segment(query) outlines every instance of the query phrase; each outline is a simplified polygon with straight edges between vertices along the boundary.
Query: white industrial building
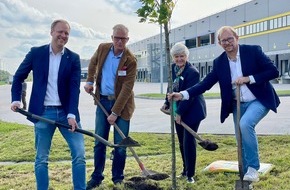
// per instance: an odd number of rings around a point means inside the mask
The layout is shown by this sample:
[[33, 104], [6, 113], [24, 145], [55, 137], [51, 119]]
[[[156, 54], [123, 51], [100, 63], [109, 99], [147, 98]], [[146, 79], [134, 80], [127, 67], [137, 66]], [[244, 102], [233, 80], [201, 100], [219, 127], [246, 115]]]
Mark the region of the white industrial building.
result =
[[[240, 37], [239, 44], [256, 44], [261, 46], [263, 50], [271, 59], [278, 68], [281, 76], [273, 82], [290, 83], [289, 73], [290, 61], [290, 0], [253, 0], [248, 2], [198, 20], [192, 22], [174, 29], [170, 30], [170, 41], [171, 45], [180, 42], [184, 43], [190, 50], [190, 54], [189, 61], [195, 65], [199, 70], [202, 79], [211, 70], [213, 59], [217, 57], [223, 50], [218, 44], [217, 37], [217, 30], [222, 26], [226, 25], [233, 26], [237, 31]], [[138, 61], [137, 81], [160, 82], [160, 33], [156, 35], [128, 45], [128, 48], [135, 54]], [[163, 81], [167, 81], [168, 71], [165, 62], [165, 45], [164, 43], [162, 52], [163, 56]], [[163, 34], [163, 41], [165, 39]]]

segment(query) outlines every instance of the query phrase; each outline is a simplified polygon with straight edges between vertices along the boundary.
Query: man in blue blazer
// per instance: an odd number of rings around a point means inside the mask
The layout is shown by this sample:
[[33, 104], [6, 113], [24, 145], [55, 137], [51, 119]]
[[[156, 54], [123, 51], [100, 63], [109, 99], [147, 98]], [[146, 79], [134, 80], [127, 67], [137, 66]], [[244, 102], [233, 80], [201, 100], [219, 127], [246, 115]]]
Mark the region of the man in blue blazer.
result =
[[[72, 132], [77, 128], [81, 128], [78, 108], [80, 88], [80, 77], [81, 71], [79, 55], [64, 47], [69, 38], [70, 26], [68, 22], [64, 20], [55, 20], [52, 24], [50, 33], [52, 37], [50, 44], [39, 47], [33, 47], [18, 68], [14, 76], [11, 92], [12, 96], [12, 100], [11, 109], [16, 112], [16, 108], [20, 108], [21, 92], [21, 85], [31, 71], [33, 75], [33, 82], [28, 111], [34, 114], [39, 115], [45, 118], [68, 124], [72, 127], [71, 131], [63, 128], [59, 128], [60, 132], [67, 142], [70, 148], [72, 159], [72, 171], [73, 185], [75, 190], [77, 189], [81, 190], [86, 188], [86, 169], [84, 143], [84, 139], [82, 134]], [[36, 150], [35, 167], [35, 172], [37, 187], [38, 190], [47, 190], [49, 187], [48, 164], [48, 158], [50, 150], [51, 142], [56, 126], [35, 119], [27, 118], [35, 124], [35, 146]]]
[[249, 181], [259, 181], [258, 171], [260, 166], [257, 136], [255, 132], [255, 127], [262, 118], [271, 110], [277, 113], [277, 108], [280, 103], [280, 101], [274, 89], [269, 81], [278, 77], [279, 73], [277, 69], [270, 59], [263, 53], [260, 46], [250, 45], [239, 45], [238, 42], [239, 38], [234, 28], [227, 26], [219, 28], [218, 35], [218, 39], [219, 43], [225, 51], [213, 61], [213, 70], [201, 82], [186, 90], [179, 93], [173, 93], [168, 95], [168, 99], [172, 98], [175, 100], [187, 99], [202, 93], [209, 89], [218, 82], [220, 87], [221, 97], [222, 101], [220, 119], [222, 124], [231, 112], [235, 122], [237, 118], [236, 116], [237, 107], [235, 91], [237, 85], [240, 85], [241, 91], [240, 90], [241, 111], [240, 126], [242, 137], [242, 147], [244, 180]]

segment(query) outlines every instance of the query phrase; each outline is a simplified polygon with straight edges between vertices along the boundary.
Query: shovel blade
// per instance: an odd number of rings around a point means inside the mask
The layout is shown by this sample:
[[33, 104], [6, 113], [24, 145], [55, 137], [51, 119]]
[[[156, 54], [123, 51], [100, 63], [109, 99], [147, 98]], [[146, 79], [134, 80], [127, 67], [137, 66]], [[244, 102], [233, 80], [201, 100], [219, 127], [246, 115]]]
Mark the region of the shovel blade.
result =
[[132, 147], [141, 146], [138, 142], [134, 140], [130, 137], [127, 137], [123, 139], [118, 145], [120, 147]]
[[236, 180], [235, 186], [235, 190], [249, 190], [253, 189], [252, 184], [251, 186], [251, 182], [247, 181]]
[[209, 151], [216, 151], [214, 150], [218, 149], [218, 145], [215, 143], [210, 141], [210, 140], [207, 139], [199, 142], [198, 143], [199, 145], [205, 149]]

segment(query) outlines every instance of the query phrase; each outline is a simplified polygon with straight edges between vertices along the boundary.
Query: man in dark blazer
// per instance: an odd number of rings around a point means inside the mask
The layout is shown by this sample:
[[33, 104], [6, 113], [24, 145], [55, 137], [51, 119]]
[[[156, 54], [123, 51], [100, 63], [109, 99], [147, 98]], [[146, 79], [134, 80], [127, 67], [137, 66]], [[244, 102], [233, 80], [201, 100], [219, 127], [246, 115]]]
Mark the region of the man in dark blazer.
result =
[[[31, 71], [33, 75], [33, 82], [30, 100], [28, 109], [31, 113], [66, 124], [68, 124], [72, 127], [71, 131], [63, 128], [59, 128], [60, 132], [67, 142], [70, 148], [72, 157], [72, 176], [74, 189], [86, 189], [86, 167], [85, 160], [84, 139], [82, 134], [72, 132], [77, 128], [81, 128], [78, 108], [80, 88], [80, 77], [81, 71], [79, 55], [64, 47], [69, 38], [70, 26], [68, 22], [64, 20], [55, 20], [52, 24], [50, 33], [52, 37], [50, 44], [39, 47], [33, 47], [27, 55], [15, 73], [11, 91], [12, 97], [11, 109], [16, 112], [16, 108], [20, 108], [21, 92], [22, 87], [21, 85]], [[49, 180], [47, 163], [52, 139], [56, 126], [35, 119], [27, 118], [35, 124], [35, 145], [36, 149], [35, 170], [36, 181], [38, 190], [47, 190], [49, 187]]]
[[187, 99], [190, 97], [203, 93], [218, 82], [220, 87], [221, 97], [222, 101], [220, 119], [222, 124], [231, 112], [233, 115], [234, 121], [236, 121], [236, 114], [237, 106], [235, 93], [237, 85], [240, 85], [241, 90], [240, 94], [241, 108], [240, 126], [242, 137], [242, 147], [244, 180], [249, 181], [259, 181], [258, 171], [260, 166], [257, 136], [255, 132], [255, 127], [262, 118], [271, 110], [277, 113], [277, 108], [280, 103], [280, 101], [274, 89], [269, 81], [278, 77], [279, 73], [277, 69], [270, 59], [263, 53], [260, 46], [250, 45], [239, 45], [238, 42], [239, 38], [234, 28], [228, 26], [224, 26], [218, 30], [218, 39], [219, 43], [225, 51], [213, 61], [213, 70], [205, 77], [203, 81], [188, 89], [179, 93], [173, 93], [168, 95], [168, 98], [173, 98], [174, 100]]

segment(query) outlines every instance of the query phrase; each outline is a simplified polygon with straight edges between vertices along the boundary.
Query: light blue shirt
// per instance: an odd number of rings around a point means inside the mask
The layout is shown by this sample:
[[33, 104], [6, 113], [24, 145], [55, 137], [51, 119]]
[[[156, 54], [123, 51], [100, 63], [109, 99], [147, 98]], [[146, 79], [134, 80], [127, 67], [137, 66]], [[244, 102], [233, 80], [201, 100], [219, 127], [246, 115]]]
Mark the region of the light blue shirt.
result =
[[114, 95], [114, 90], [115, 82], [117, 71], [123, 52], [120, 54], [116, 56], [114, 54], [113, 48], [112, 46], [108, 54], [102, 69], [102, 75], [101, 90], [101, 94], [104, 95], [108, 96], [109, 95]]

